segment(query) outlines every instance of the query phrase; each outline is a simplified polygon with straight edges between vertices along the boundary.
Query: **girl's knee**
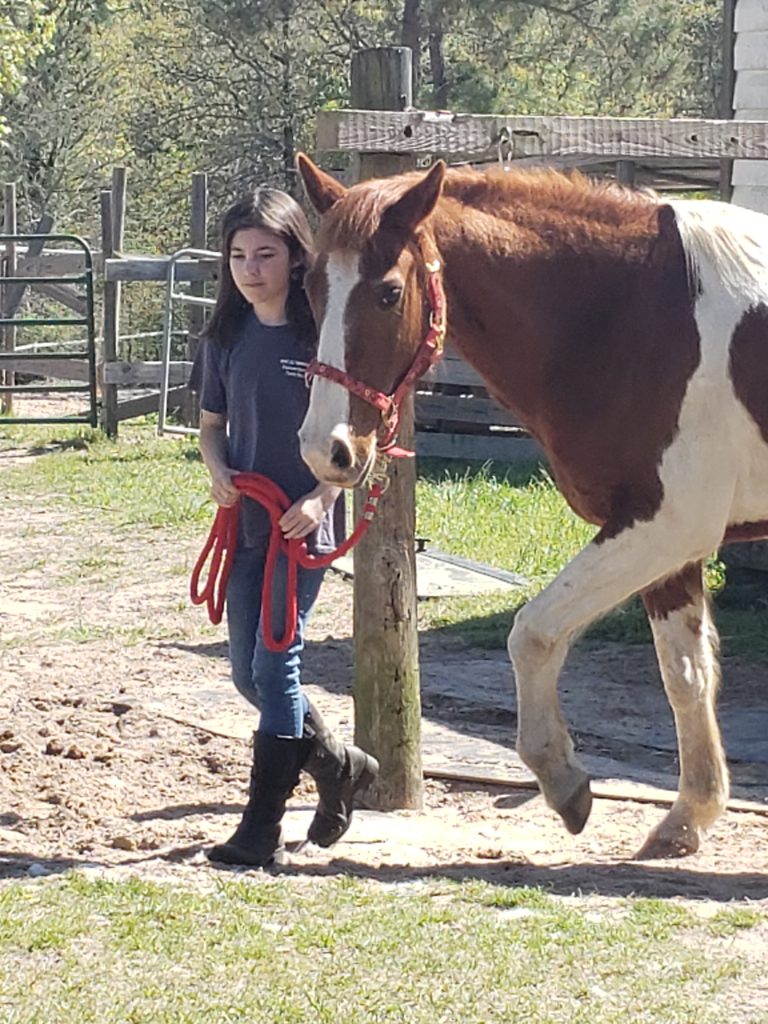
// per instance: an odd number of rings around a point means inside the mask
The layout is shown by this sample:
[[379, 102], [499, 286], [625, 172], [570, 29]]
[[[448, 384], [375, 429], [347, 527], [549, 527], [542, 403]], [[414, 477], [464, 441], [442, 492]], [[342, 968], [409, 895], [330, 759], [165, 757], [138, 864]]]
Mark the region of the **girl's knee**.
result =
[[260, 711], [263, 701], [256, 679], [251, 676], [232, 671], [232, 679], [236, 690], [252, 705]]

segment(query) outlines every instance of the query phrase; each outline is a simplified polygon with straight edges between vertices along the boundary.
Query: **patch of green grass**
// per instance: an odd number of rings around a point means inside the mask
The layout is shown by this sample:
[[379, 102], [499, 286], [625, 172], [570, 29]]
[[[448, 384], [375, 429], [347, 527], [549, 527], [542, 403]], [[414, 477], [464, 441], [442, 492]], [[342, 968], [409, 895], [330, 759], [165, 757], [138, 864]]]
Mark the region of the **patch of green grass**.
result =
[[[521, 574], [529, 583], [518, 590], [465, 598], [444, 598], [419, 603], [420, 628], [444, 631], [478, 646], [502, 647], [518, 608], [541, 590], [594, 535], [594, 527], [582, 522], [569, 508], [544, 469], [536, 463], [506, 465], [495, 463], [461, 465], [450, 460], [419, 460], [417, 488], [417, 536], [428, 538], [430, 547]], [[3, 471], [4, 492], [67, 503], [81, 512], [85, 526], [94, 514], [123, 529], [154, 528], [203, 539], [215, 511], [208, 497], [208, 481], [194, 439], [158, 440], [150, 423], [125, 424], [116, 442], [86, 428], [13, 428], [0, 425], [0, 446], [23, 447], [42, 453], [34, 460]], [[768, 608], [745, 609], [717, 608], [716, 620], [721, 631], [724, 653], [760, 657], [768, 656]], [[652, 638], [641, 603], [636, 597], [590, 628], [581, 643], [648, 643]], [[707, 566], [708, 585], [716, 594], [724, 588], [725, 567], [714, 557]], [[79, 575], [105, 571], [93, 558], [75, 569]], [[190, 570], [177, 562], [168, 571], [182, 576]]]
[[41, 437], [31, 449], [42, 452], [38, 458], [11, 468], [4, 473], [5, 488], [30, 494], [59, 495], [82, 510], [106, 515], [110, 521], [122, 526], [137, 525], [173, 529], [192, 529], [212, 520], [213, 508], [208, 498], [207, 476], [194, 439], [162, 440], [153, 436], [147, 427], [133, 426], [124, 429], [119, 440], [112, 441], [97, 433], [79, 433], [70, 445], [57, 433], [46, 443]]
[[766, 915], [757, 910], [743, 907], [724, 909], [715, 915], [709, 922], [709, 929], [712, 934], [719, 937], [731, 936], [739, 932], [756, 928], [766, 924]]
[[429, 538], [432, 547], [521, 574], [539, 587], [547, 581], [594, 536], [595, 528], [579, 519], [567, 506], [544, 469], [534, 463], [517, 466], [486, 464], [472, 470], [449, 464], [440, 469], [431, 462], [417, 480], [417, 534]]
[[760, 975], [758, 966], [722, 949], [703, 949], [706, 927], [692, 915], [646, 901], [593, 916], [535, 890], [431, 880], [385, 889], [354, 878], [307, 885], [252, 876], [220, 883], [208, 891], [186, 891], [142, 881], [95, 881], [73, 873], [41, 883], [10, 882], [0, 889], [0, 1016], [17, 1024], [70, 1020], [83, 1024], [164, 1024], [242, 1021], [287, 1024], [387, 1024], [392, 1021], [413, 1024], [622, 1024], [626, 1021], [661, 1024], [743, 1024], [739, 1000]]
[[163, 628], [153, 619], [117, 627], [94, 622], [88, 622], [62, 614], [60, 624], [48, 624], [45, 628], [33, 629], [22, 634], [3, 633], [0, 637], [0, 651], [26, 649], [35, 644], [52, 644], [61, 642], [80, 645], [85, 645], [98, 641], [108, 641], [123, 647], [132, 647], [147, 643], [185, 639], [208, 634], [205, 626], [202, 630], [177, 624], [172, 627]]

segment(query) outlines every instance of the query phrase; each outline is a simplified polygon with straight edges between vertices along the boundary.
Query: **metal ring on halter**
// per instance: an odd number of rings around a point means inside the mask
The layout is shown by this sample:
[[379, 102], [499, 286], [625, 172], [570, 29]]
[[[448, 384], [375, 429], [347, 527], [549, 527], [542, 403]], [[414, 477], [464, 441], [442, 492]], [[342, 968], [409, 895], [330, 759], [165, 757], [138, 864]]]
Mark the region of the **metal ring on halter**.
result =
[[389, 408], [380, 410], [382, 422], [386, 430], [392, 430], [397, 423], [399, 418], [399, 409], [392, 395], [385, 396], [389, 402]]
[[386, 492], [390, 485], [391, 479], [389, 475], [389, 466], [391, 461], [391, 457], [381, 450], [377, 450], [370, 478], [371, 482], [379, 484], [382, 489], [382, 494]]

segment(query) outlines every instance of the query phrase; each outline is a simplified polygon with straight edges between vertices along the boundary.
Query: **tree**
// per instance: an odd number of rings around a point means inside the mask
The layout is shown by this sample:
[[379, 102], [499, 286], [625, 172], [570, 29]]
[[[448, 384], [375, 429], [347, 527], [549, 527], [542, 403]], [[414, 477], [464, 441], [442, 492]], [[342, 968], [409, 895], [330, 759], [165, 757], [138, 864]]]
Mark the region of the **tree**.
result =
[[294, 149], [314, 149], [313, 130], [316, 110], [349, 103], [348, 70], [352, 54], [364, 46], [405, 43], [414, 49], [418, 74], [416, 105], [478, 112], [655, 115], [712, 114], [719, 87], [720, 0], [449, 0], [47, 0], [15, 3], [15, 18], [0, 20], [0, 38], [17, 42], [0, 48], [1, 109], [10, 129], [0, 150], [0, 173], [17, 179], [30, 216], [44, 206], [79, 230], [86, 210], [95, 211], [97, 189], [106, 183], [110, 163], [126, 162], [131, 174], [128, 245], [168, 250], [185, 241], [188, 178], [193, 169], [209, 172], [212, 209], [222, 209], [234, 195], [261, 181], [295, 190]]
[[19, 0], [12, 6], [4, 5], [0, 12], [0, 138], [8, 132], [9, 128], [4, 112], [5, 102], [16, 93], [23, 84], [26, 69], [47, 46], [55, 27], [55, 14], [46, 10], [42, 0]]

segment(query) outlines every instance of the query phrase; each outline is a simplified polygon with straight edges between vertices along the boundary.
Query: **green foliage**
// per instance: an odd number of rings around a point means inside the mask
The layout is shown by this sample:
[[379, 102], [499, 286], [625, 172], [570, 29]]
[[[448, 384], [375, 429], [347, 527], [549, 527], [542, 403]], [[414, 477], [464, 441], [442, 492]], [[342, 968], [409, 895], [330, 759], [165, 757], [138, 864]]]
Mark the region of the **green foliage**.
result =
[[55, 16], [41, 0], [18, 0], [13, 5], [3, 4], [0, 8], [0, 139], [9, 129], [5, 116], [1, 113], [5, 100], [15, 94], [24, 84], [26, 70], [47, 47], [55, 29]]
[[10, 132], [0, 158], [0, 174], [19, 181], [25, 220], [32, 223], [45, 208], [57, 215], [60, 227], [96, 235], [97, 191], [107, 183], [110, 164], [126, 163], [130, 177], [126, 247], [167, 252], [187, 240], [189, 175], [199, 169], [210, 175], [213, 243], [217, 213], [238, 193], [260, 181], [295, 190], [294, 155], [296, 148], [313, 148], [313, 121], [317, 109], [348, 105], [348, 63], [361, 47], [407, 42], [415, 46], [419, 80], [417, 103], [483, 112], [664, 115], [712, 113], [718, 86], [721, 0], [507, 0], [478, 0], [471, 5], [455, 0], [187, 0], [25, 0], [0, 19], [0, 96]]

